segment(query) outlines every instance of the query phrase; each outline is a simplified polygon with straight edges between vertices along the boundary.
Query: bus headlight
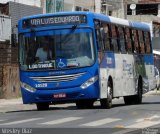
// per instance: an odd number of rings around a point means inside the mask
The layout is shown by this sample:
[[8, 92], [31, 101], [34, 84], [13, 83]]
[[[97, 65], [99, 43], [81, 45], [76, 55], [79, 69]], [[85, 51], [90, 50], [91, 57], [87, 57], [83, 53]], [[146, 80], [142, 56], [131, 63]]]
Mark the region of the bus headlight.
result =
[[84, 89], [88, 87], [94, 83], [98, 80], [98, 76], [95, 76], [91, 78], [81, 85], [81, 88]]
[[21, 82], [21, 87], [25, 89], [30, 92], [35, 92], [36, 90], [36, 89], [27, 84], [23, 82]]

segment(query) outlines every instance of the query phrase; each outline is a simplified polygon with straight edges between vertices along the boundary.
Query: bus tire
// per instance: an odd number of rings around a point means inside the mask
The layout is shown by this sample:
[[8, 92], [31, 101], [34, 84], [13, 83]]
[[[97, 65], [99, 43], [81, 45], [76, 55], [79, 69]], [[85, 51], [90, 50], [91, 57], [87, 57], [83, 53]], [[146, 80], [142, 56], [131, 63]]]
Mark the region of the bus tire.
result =
[[76, 102], [76, 107], [79, 109], [94, 108], [93, 107], [94, 100], [80, 100]]
[[133, 96], [125, 96], [123, 97], [124, 99], [125, 105], [130, 105], [134, 104], [133, 100]]
[[138, 83], [138, 90], [137, 95], [134, 96], [134, 100], [135, 104], [141, 104], [142, 103], [142, 99], [143, 89], [142, 79], [140, 79]]
[[76, 102], [76, 107], [79, 109], [84, 109], [85, 107], [85, 105], [83, 101], [81, 100], [80, 100]]
[[49, 103], [36, 103], [37, 109], [39, 111], [45, 110], [49, 110]]
[[124, 98], [125, 105], [139, 104], [143, 103], [142, 102], [142, 91], [143, 87], [142, 83], [142, 79], [139, 79], [138, 84], [138, 88], [137, 95], [127, 96], [122, 97]]
[[101, 106], [103, 108], [110, 109], [112, 106], [113, 90], [111, 87], [111, 86], [110, 84], [107, 88], [107, 98], [103, 99], [100, 100]]

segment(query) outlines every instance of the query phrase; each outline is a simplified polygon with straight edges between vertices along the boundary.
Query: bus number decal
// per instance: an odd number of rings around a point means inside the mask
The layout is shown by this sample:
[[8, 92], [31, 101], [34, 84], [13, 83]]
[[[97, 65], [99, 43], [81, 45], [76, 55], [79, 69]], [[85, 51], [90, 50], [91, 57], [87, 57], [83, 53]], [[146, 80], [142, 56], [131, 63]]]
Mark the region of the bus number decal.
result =
[[38, 88], [43, 87], [47, 87], [48, 86], [47, 83], [43, 83], [39, 84], [35, 84], [35, 87]]

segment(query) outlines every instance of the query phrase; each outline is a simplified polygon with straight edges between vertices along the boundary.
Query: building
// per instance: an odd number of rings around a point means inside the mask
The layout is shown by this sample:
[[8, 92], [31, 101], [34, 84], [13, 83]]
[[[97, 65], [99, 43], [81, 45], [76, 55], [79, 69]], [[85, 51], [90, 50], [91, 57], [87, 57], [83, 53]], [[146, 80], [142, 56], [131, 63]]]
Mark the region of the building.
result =
[[42, 12], [47, 13], [51, 13], [64, 11], [68, 12], [69, 11], [94, 11], [95, 5], [94, 7], [95, 3], [95, 0], [89, 0], [91, 1], [83, 0], [41, 0], [41, 4], [44, 9], [44, 11]]
[[10, 1], [23, 4], [28, 5], [34, 6], [41, 7], [41, 0], [1, 0], [0, 3], [6, 3]]
[[17, 31], [17, 27], [16, 27], [18, 24], [18, 20], [23, 17], [31, 15], [39, 14], [43, 13], [43, 9], [41, 7], [37, 7], [29, 5], [27, 5], [23, 4], [10, 1], [11, 2], [5, 3], [0, 3], [0, 14], [2, 15], [6, 15], [10, 17], [11, 17], [11, 31], [13, 31], [9, 34], [15, 34], [17, 37], [18, 32]]

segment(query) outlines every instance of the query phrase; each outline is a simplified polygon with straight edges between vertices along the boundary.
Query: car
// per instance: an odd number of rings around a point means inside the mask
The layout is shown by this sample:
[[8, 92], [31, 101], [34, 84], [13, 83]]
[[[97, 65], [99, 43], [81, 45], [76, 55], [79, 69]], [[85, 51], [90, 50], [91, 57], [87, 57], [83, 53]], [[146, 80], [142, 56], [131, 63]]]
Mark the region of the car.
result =
[[156, 89], [159, 90], [160, 84], [160, 76], [158, 68], [156, 66], [154, 67], [155, 71], [155, 77], [156, 85]]

